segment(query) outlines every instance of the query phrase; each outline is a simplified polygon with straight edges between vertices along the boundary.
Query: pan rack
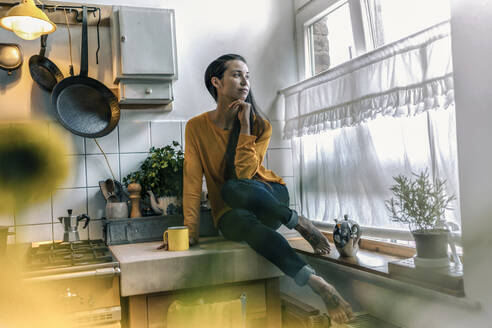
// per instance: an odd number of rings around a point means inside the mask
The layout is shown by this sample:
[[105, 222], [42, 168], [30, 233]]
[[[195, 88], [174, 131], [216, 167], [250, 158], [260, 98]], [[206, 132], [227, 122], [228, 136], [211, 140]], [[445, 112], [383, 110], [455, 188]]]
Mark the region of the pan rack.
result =
[[[82, 23], [82, 14], [83, 4], [64, 3], [62, 4], [37, 4], [36, 6], [45, 12], [51, 21], [57, 25], [66, 25], [65, 11], [67, 14], [70, 25]], [[112, 11], [111, 6], [101, 6], [83, 5], [87, 8], [88, 18], [88, 26], [96, 26], [97, 32], [97, 39], [96, 62], [98, 64], [98, 56], [100, 48], [100, 37], [99, 26], [109, 26], [109, 17]], [[12, 7], [19, 4], [18, 2], [0, 2], [0, 18]]]
[[[36, 6], [44, 11], [51, 21], [58, 25], [60, 24], [65, 25], [66, 23], [64, 13], [65, 10], [69, 16], [69, 24], [82, 24], [82, 10], [83, 6], [87, 6], [88, 16], [88, 26], [109, 26], [109, 18], [112, 10], [111, 6], [103, 5], [99, 5], [95, 6], [90, 4], [86, 5], [64, 2], [65, 3], [49, 4], [51, 3], [37, 4]], [[19, 2], [0, 2], [0, 17], [4, 15], [12, 7], [19, 4]]]

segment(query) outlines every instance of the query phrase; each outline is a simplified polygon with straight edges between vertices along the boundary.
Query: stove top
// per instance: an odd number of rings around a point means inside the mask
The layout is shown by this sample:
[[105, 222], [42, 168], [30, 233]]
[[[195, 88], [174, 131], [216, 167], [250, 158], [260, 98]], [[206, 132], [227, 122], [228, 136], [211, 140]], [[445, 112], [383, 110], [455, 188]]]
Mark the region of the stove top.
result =
[[112, 254], [108, 247], [105, 244], [103, 240], [83, 240], [76, 242], [56, 242], [48, 244], [43, 244], [36, 247], [32, 247], [29, 254], [27, 266], [28, 271], [33, 271], [50, 269], [54, 269], [101, 263], [114, 262]]

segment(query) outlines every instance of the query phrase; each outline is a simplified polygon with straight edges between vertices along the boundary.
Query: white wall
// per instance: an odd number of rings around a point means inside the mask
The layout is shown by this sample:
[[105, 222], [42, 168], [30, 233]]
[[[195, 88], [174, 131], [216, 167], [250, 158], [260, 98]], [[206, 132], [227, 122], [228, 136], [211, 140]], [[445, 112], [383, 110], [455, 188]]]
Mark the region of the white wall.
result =
[[[182, 141], [185, 121], [194, 116], [214, 108], [214, 102], [204, 86], [203, 77], [206, 66], [213, 60], [224, 53], [239, 53], [247, 59], [251, 75], [252, 89], [259, 105], [272, 121], [275, 131], [266, 159], [265, 164], [283, 176], [291, 185], [293, 173], [283, 166], [290, 160], [276, 160], [291, 155], [285, 152], [286, 145], [280, 140], [281, 118], [274, 109], [277, 91], [295, 82], [297, 77], [294, 40], [294, 0], [253, 0], [249, 1], [229, 0], [165, 0], [119, 1], [114, 0], [84, 1], [78, 3], [165, 8], [175, 9], [179, 81], [175, 81], [173, 110], [169, 112], [142, 110], [124, 110], [118, 127], [114, 132], [100, 140], [102, 147], [107, 153], [116, 175], [122, 177], [136, 168], [145, 157], [150, 146], [162, 146], [173, 140]], [[22, 212], [12, 209], [12, 213], [0, 216], [0, 225], [16, 226], [17, 235], [9, 241], [22, 242], [40, 240], [61, 239], [62, 227], [53, 220], [64, 214], [66, 209], [73, 208], [75, 213], [88, 213], [95, 219], [91, 226], [91, 238], [101, 238], [101, 222], [96, 220], [104, 214], [104, 202], [96, 182], [111, 176], [93, 140], [72, 136], [76, 146], [74, 153], [59, 156], [72, 156], [76, 163], [72, 169], [72, 175], [61, 188], [52, 194], [46, 202]], [[24, 66], [11, 76], [0, 70], [0, 120], [18, 118], [47, 117], [49, 124], [56, 124], [50, 104], [50, 94], [40, 89], [31, 79], [28, 67], [29, 57], [39, 52], [39, 40], [23, 41], [10, 32], [0, 29], [0, 42], [20, 43], [24, 57]], [[101, 39], [100, 64], [95, 66], [96, 34], [95, 27], [89, 27], [89, 76], [95, 78], [112, 87], [110, 32], [108, 27], [101, 27]], [[67, 30], [65, 25], [59, 25], [57, 31], [48, 37], [47, 56], [68, 76], [69, 55]], [[80, 25], [71, 26], [75, 72], [79, 73], [80, 55]], [[272, 158], [272, 166], [268, 165], [268, 158]], [[88, 237], [84, 230], [82, 238]]]
[[492, 3], [488, 0], [452, 0], [452, 13], [451, 28], [455, 89], [458, 150], [461, 208], [463, 235], [465, 279], [465, 291], [470, 298], [480, 300], [484, 308], [484, 317], [492, 318], [492, 281], [491, 277], [492, 267], [492, 201], [492, 150], [490, 146], [492, 139], [492, 112], [491, 108], [492, 100], [491, 88], [492, 84], [492, 43], [490, 39], [492, 32]]
[[[174, 110], [170, 113], [148, 115], [136, 114], [141, 118], [187, 119], [214, 106], [212, 99], [205, 90], [203, 83], [203, 74], [206, 67], [213, 59], [225, 53], [239, 53], [247, 59], [251, 73], [252, 86], [261, 108], [267, 113], [271, 111], [277, 91], [295, 82], [295, 57], [293, 27], [293, 0], [252, 0], [247, 2], [236, 0], [213, 0], [209, 1], [191, 0], [155, 0], [127, 1], [104, 0], [98, 1], [82, 0], [78, 3], [95, 3], [103, 5], [121, 5], [175, 9], [179, 79], [174, 88], [175, 97]], [[32, 86], [27, 65], [23, 65], [21, 77], [14, 82], [6, 85], [7, 79], [4, 74], [0, 74], [0, 104], [10, 112], [15, 110], [15, 115], [27, 117], [38, 104], [39, 93]], [[64, 74], [68, 73], [67, 33], [64, 25], [59, 25], [57, 31], [48, 38], [48, 57], [54, 59]], [[110, 49], [109, 32], [107, 28], [102, 28], [101, 65], [96, 69], [94, 55], [90, 56], [90, 76], [102, 80], [107, 84], [111, 83]], [[12, 42], [21, 44], [27, 64], [28, 58], [39, 51], [39, 41], [25, 41], [2, 29], [0, 36], [1, 42]], [[80, 25], [71, 29], [75, 35], [73, 49], [76, 72], [78, 71], [80, 39]], [[90, 28], [90, 49], [95, 52], [95, 28]], [[135, 111], [125, 111], [124, 117], [135, 117]], [[5, 110], [1, 111], [0, 118], [6, 117]]]

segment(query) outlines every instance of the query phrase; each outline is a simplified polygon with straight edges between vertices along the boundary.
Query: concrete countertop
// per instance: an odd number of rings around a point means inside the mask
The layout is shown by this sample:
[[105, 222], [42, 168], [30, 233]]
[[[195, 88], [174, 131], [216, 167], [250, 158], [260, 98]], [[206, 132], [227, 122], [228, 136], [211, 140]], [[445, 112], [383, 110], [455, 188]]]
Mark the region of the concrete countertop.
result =
[[120, 282], [121, 296], [130, 296], [189, 288], [277, 277], [284, 275], [278, 268], [252, 250], [247, 244], [232, 242], [219, 237], [200, 239], [200, 243], [185, 251], [170, 252], [156, 249], [162, 242], [151, 242], [110, 246], [111, 251], [120, 264], [121, 273]]

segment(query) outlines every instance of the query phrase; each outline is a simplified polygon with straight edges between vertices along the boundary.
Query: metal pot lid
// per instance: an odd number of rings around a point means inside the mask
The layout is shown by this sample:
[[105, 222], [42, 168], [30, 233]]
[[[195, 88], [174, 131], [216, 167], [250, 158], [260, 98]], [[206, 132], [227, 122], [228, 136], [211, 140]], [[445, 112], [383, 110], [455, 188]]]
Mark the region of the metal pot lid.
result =
[[21, 66], [23, 61], [22, 54], [20, 47], [16, 44], [10, 44], [0, 43], [0, 68], [5, 70], [9, 70], [9, 71], [17, 69]]

